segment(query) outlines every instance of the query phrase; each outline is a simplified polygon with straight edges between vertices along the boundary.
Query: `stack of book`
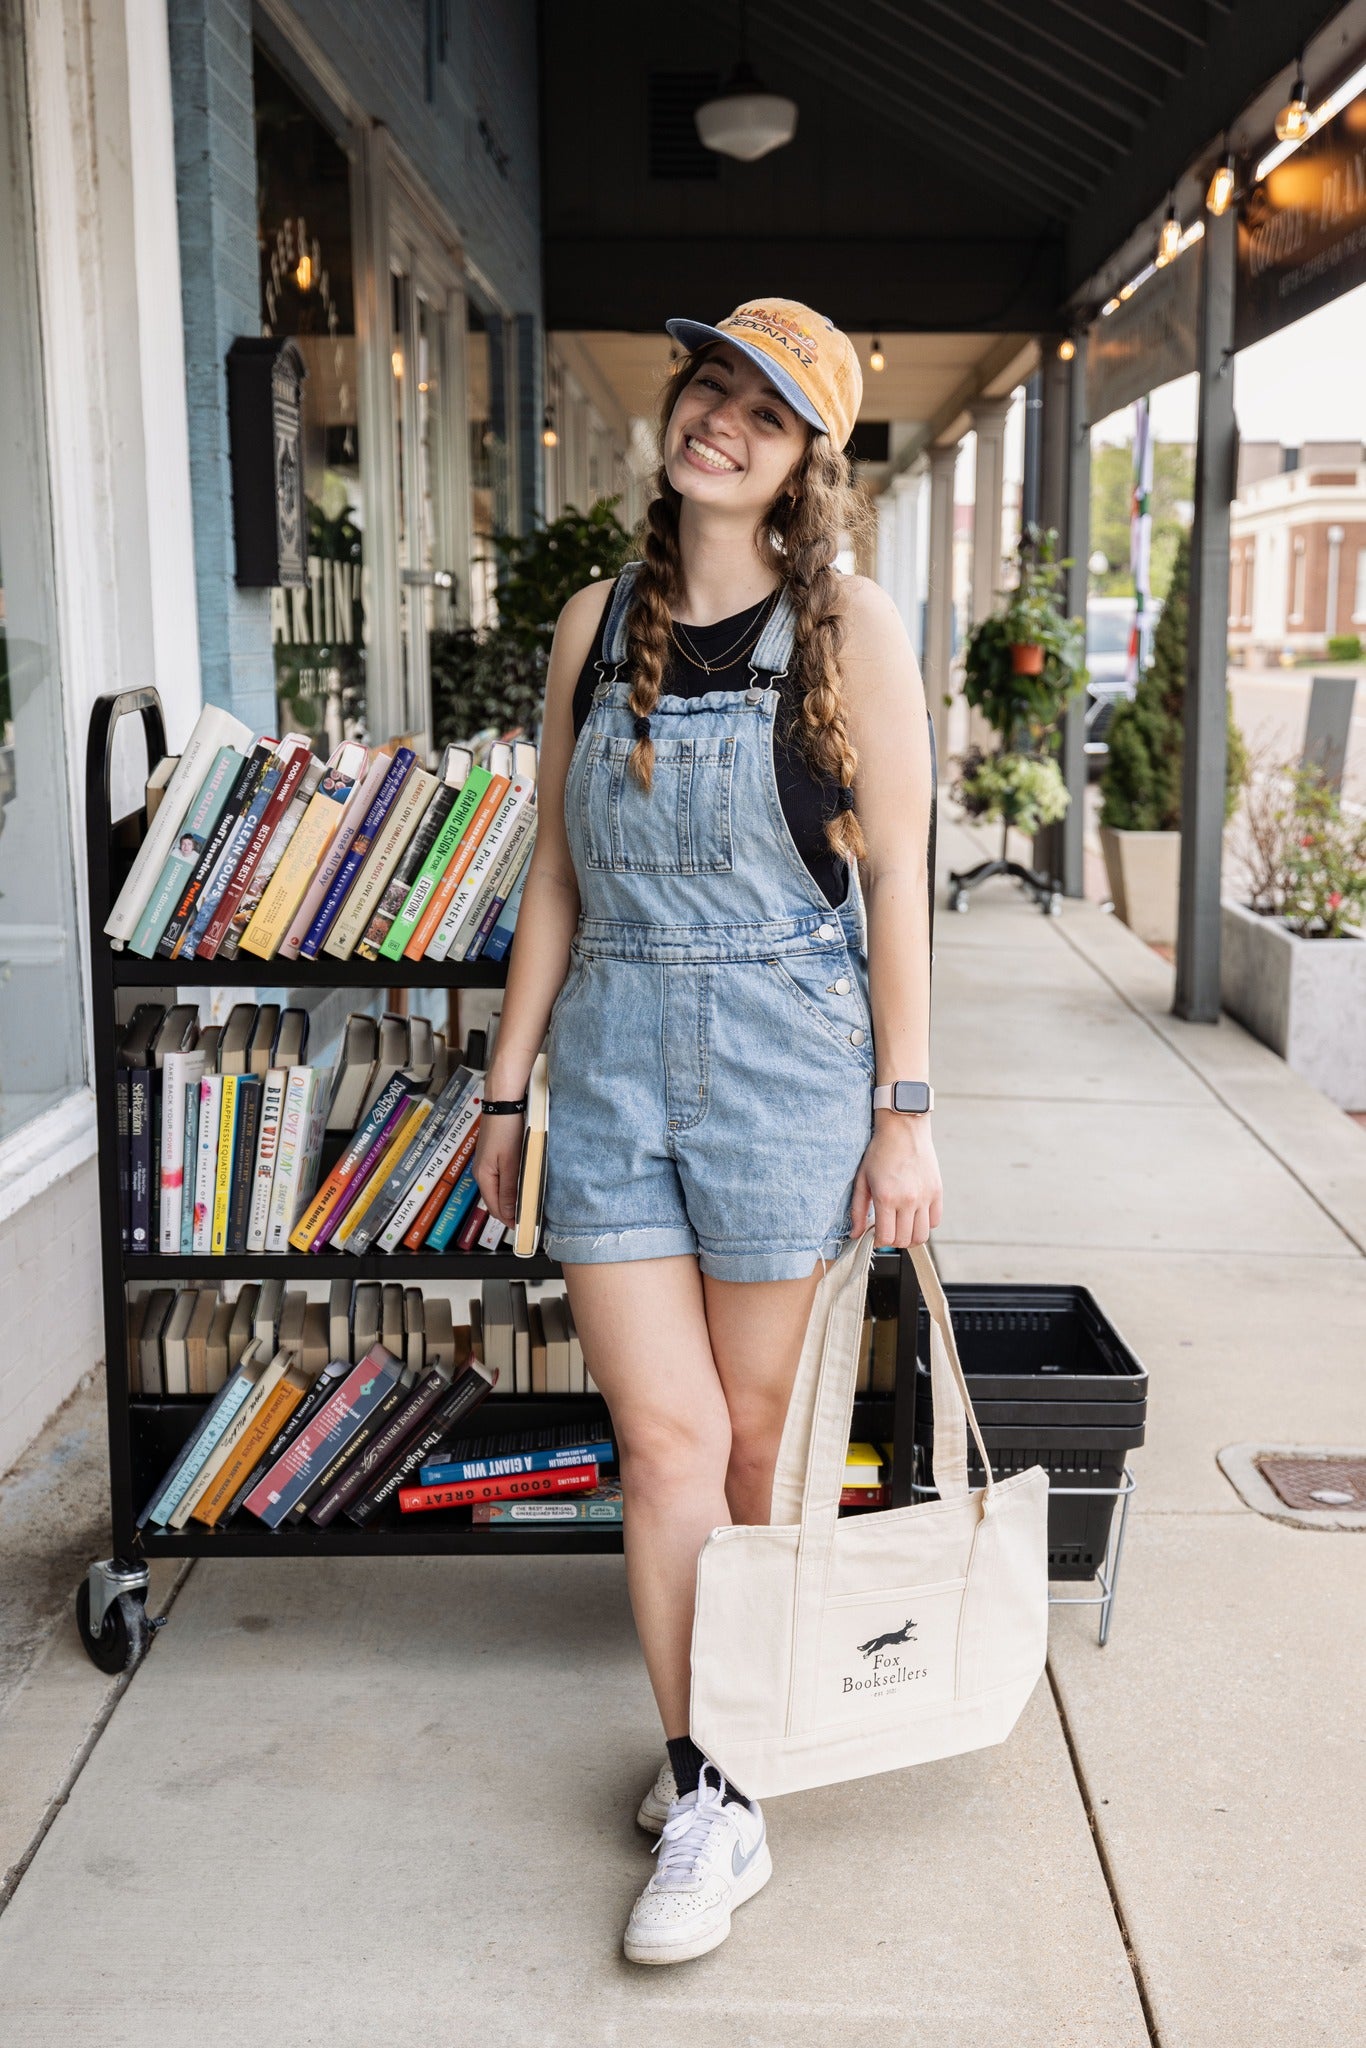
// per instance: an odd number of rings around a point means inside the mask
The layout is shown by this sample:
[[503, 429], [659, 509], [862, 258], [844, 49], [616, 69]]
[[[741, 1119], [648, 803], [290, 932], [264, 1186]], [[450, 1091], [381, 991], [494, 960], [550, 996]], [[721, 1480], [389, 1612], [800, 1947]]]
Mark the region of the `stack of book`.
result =
[[146, 834], [104, 929], [115, 946], [165, 961], [228, 959], [239, 951], [263, 960], [472, 960], [506, 955], [535, 835], [537, 751], [530, 739], [486, 733], [446, 749], [433, 767], [425, 766], [412, 746], [394, 742], [372, 749], [348, 741], [323, 764], [302, 735], [256, 736], [218, 707], [205, 706], [175, 767], [157, 766]]
[[600, 1467], [616, 1457], [610, 1438], [591, 1438], [578, 1431], [576, 1442], [522, 1450], [509, 1449], [510, 1439], [491, 1439], [475, 1455], [446, 1454], [420, 1466], [416, 1483], [399, 1490], [400, 1511], [414, 1513], [460, 1507], [471, 1507], [476, 1527], [532, 1522], [537, 1516], [514, 1516], [511, 1509], [529, 1504], [541, 1509], [552, 1505], [572, 1511], [551, 1519], [610, 1520], [601, 1513], [577, 1515], [579, 1505], [601, 1504], [605, 1496]]
[[881, 1508], [891, 1504], [891, 1471], [892, 1447], [889, 1443], [879, 1446], [865, 1442], [851, 1442], [848, 1448], [840, 1504], [843, 1508]]
[[529, 1299], [525, 1281], [487, 1278], [482, 1281], [479, 1300], [471, 1302], [471, 1319], [481, 1354], [499, 1373], [500, 1391], [505, 1394], [568, 1394], [598, 1391], [586, 1369], [567, 1294], [543, 1295], [537, 1302]]

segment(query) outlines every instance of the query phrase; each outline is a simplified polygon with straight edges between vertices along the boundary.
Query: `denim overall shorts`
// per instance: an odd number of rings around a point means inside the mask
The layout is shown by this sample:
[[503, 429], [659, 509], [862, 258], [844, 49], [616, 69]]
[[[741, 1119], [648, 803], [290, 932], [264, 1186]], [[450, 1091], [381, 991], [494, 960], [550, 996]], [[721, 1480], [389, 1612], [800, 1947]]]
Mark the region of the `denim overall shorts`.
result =
[[694, 1253], [704, 1273], [731, 1280], [793, 1279], [838, 1256], [850, 1240], [853, 1179], [872, 1133], [875, 1066], [867, 972], [866, 918], [856, 864], [849, 860], [847, 901], [833, 908], [808, 871], [781, 810], [773, 753], [774, 721], [794, 643], [792, 610], [784, 592], [752, 656], [748, 687], [659, 697], [649, 720], [655, 755], [653, 789], [644, 795], [626, 763], [636, 739], [625, 670], [631, 571], [614, 589], [593, 698], [567, 770], [564, 810], [581, 905], [568, 971], [550, 1015], [547, 1043], [550, 1112], [542, 1249], [561, 1262], [607, 1262]]

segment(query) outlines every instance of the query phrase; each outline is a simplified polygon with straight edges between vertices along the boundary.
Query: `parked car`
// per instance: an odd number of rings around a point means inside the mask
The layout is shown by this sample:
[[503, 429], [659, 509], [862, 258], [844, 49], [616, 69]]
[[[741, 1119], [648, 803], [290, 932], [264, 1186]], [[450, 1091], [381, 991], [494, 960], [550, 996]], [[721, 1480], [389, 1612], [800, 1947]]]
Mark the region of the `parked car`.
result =
[[[1098, 775], [1108, 754], [1106, 735], [1117, 701], [1134, 695], [1135, 684], [1126, 681], [1129, 643], [1137, 606], [1133, 597], [1090, 597], [1087, 606], [1087, 664], [1089, 675], [1084, 723], [1088, 775]], [[1161, 601], [1153, 599], [1150, 608], [1154, 626], [1162, 611]]]

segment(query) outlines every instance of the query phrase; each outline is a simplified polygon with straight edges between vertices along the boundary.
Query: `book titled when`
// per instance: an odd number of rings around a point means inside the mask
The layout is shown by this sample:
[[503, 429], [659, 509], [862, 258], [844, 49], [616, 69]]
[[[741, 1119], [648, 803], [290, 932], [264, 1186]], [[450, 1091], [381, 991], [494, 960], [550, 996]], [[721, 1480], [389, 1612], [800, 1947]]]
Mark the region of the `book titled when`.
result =
[[400, 1488], [398, 1495], [401, 1510], [406, 1513], [475, 1505], [481, 1503], [590, 1492], [599, 1484], [599, 1471], [595, 1463], [519, 1475], [447, 1484], [409, 1486]]

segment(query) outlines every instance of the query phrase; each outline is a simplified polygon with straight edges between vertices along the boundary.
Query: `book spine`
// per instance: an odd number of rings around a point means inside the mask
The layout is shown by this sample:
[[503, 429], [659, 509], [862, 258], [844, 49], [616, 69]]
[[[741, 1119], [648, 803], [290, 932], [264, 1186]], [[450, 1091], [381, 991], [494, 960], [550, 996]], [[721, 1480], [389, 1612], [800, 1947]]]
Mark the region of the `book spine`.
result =
[[534, 849], [536, 833], [536, 813], [533, 807], [527, 814], [528, 828], [499, 880], [498, 889], [483, 917], [479, 930], [465, 956], [469, 961], [484, 955], [495, 931], [500, 928], [505, 908], [524, 876]]
[[583, 1465], [473, 1481], [418, 1485], [401, 1488], [399, 1494], [400, 1507], [405, 1513], [473, 1505], [489, 1501], [500, 1501], [588, 1492], [598, 1484], [598, 1468], [596, 1464]]
[[477, 1185], [472, 1168], [466, 1168], [460, 1177], [426, 1241], [428, 1248], [437, 1253], [446, 1252], [472, 1205], [476, 1205]]
[[489, 1211], [483, 1200], [478, 1198], [473, 1204], [456, 1237], [456, 1248], [462, 1253], [472, 1251], [489, 1219]]
[[258, 772], [228, 843], [201, 895], [192, 922], [180, 942], [175, 957], [189, 959], [197, 957], [203, 939], [216, 915], [217, 909], [278, 783], [282, 765], [278, 754], [268, 750], [259, 760]]
[[424, 957], [454, 895], [476, 854], [489, 826], [510, 786], [510, 777], [491, 776], [445, 869], [440, 876], [404, 948], [404, 957], [415, 962]]
[[355, 950], [359, 956], [373, 961], [380, 957], [380, 950], [424, 865], [442, 827], [458, 799], [458, 791], [449, 785], [439, 785], [422, 816], [420, 823], [390, 878]]
[[351, 1364], [337, 1361], [326, 1365], [278, 1434], [242, 1482], [226, 1510], [224, 1520], [231, 1520], [257, 1485], [322, 1406], [333, 1395], [352, 1369]]
[[299, 825], [263, 893], [241, 943], [241, 950], [263, 959], [272, 960], [281, 949], [293, 919], [343, 819], [350, 786], [332, 790], [321, 787], [310, 800]]
[[332, 1457], [324, 1462], [293, 1506], [288, 1519], [292, 1525], [305, 1519], [322, 1495], [338, 1482], [342, 1474], [349, 1469], [353, 1457], [363, 1456], [366, 1448], [406, 1404], [411, 1390], [396, 1378], [382, 1399], [372, 1408], [345, 1444], [337, 1449]]
[[451, 1383], [448, 1375], [434, 1368], [427, 1371], [398, 1411], [376, 1432], [354, 1458], [349, 1458], [343, 1471], [319, 1493], [309, 1510], [309, 1518], [317, 1527], [326, 1527], [384, 1470], [390, 1460], [403, 1450], [442, 1400]]
[[130, 1253], [145, 1254], [151, 1251], [152, 1181], [151, 1107], [152, 1071], [146, 1068], [129, 1069]]
[[483, 957], [492, 960], [501, 960], [506, 957], [516, 925], [517, 917], [530, 866], [529, 858], [522, 866], [483, 950]]
[[505, 889], [505, 878], [522, 853], [534, 831], [536, 815], [529, 791], [528, 797], [514, 817], [501, 843], [493, 855], [480, 886], [474, 895], [449, 950], [450, 957], [472, 959], [496, 920]]
[[[154, 958], [158, 943], [226, 803], [243, 757], [232, 747], [222, 747], [215, 756], [212, 767], [178, 833], [174, 850], [167, 860], [130, 944], [130, 950], [143, 958]], [[182, 852], [178, 849], [187, 837], [194, 841], [191, 851]]]
[[428, 946], [428, 957], [437, 960], [446, 958], [454, 938], [518, 812], [530, 793], [530, 786], [525, 780], [508, 783], [498, 808], [455, 891]]
[[236, 1493], [242, 1478], [257, 1462], [261, 1449], [275, 1436], [302, 1399], [302, 1389], [282, 1376], [259, 1407], [210, 1486], [200, 1498], [192, 1512], [192, 1519], [210, 1527], [219, 1524]]
[[232, 1183], [233, 1151], [236, 1124], [236, 1102], [239, 1076], [225, 1075], [221, 1077], [221, 1091], [210, 1248], [211, 1255], [220, 1256], [226, 1251], [229, 1203]]
[[115, 1110], [117, 1141], [118, 1187], [121, 1246], [126, 1254], [131, 1248], [131, 1234], [130, 1069], [121, 1065], [115, 1068]]
[[201, 1082], [197, 1080], [186, 1087], [184, 1105], [183, 1173], [179, 1251], [182, 1256], [191, 1256], [194, 1247], [195, 1194], [198, 1162], [198, 1141]]
[[329, 1460], [373, 1406], [385, 1397], [397, 1376], [397, 1361], [382, 1362], [372, 1353], [355, 1368], [248, 1496], [243, 1505], [272, 1529], [279, 1526], [322, 1464]]
[[295, 1200], [304, 1140], [304, 1130], [312, 1081], [312, 1069], [296, 1068], [288, 1071], [282, 1103], [277, 1155], [273, 1175], [264, 1249], [272, 1253], [286, 1251], [297, 1208]]
[[460, 1484], [475, 1481], [609, 1463], [615, 1459], [615, 1447], [609, 1439], [579, 1446], [480, 1459], [425, 1464], [419, 1472], [419, 1483], [425, 1486]]
[[389, 768], [390, 762], [387, 755], [376, 752], [346, 797], [339, 823], [291, 921], [279, 949], [281, 958], [298, 959], [301, 944], [321, 907], [347, 855]]
[[401, 908], [380, 948], [380, 957], [394, 961], [401, 959], [427, 904], [435, 892], [474, 818], [491, 780], [487, 770], [479, 768], [473, 770], [462, 786]]
[[329, 1218], [327, 1241], [338, 1251], [360, 1252], [368, 1241], [368, 1224], [397, 1161], [433, 1117], [433, 1105], [425, 1098], [413, 1096], [403, 1105], [384, 1133], [382, 1144], [373, 1155], [373, 1164], [363, 1166], [343, 1216]]
[[275, 1166], [279, 1145], [281, 1120], [287, 1077], [286, 1069], [274, 1068], [267, 1073], [261, 1099], [260, 1127], [254, 1168], [245, 1249], [251, 1253], [264, 1252]]
[[344, 1513], [358, 1527], [366, 1527], [393, 1500], [434, 1450], [469, 1413], [489, 1394], [492, 1382], [484, 1373], [471, 1365], [458, 1374], [442, 1399], [406, 1447], [398, 1452], [371, 1486], [348, 1505]]
[[235, 958], [254, 919], [264, 894], [299, 831], [310, 801], [322, 777], [322, 766], [310, 755], [304, 755], [304, 768], [292, 796], [264, 847], [254, 872], [242, 893], [220, 947], [219, 958]]
[[195, 1480], [169, 1518], [169, 1526], [177, 1530], [187, 1525], [200, 1501], [214, 1485], [218, 1475], [235, 1451], [257, 1414], [284, 1373], [285, 1363], [282, 1357], [263, 1369], [255, 1368], [245, 1400], [232, 1419]]
[[312, 756], [305, 745], [276, 755], [276, 769], [266, 802], [259, 810], [252, 832], [246, 840], [239, 859], [197, 947], [197, 957], [210, 960], [216, 957], [240, 904], [265, 853], [270, 840], [283, 819]]
[[622, 1525], [622, 1504], [620, 1499], [598, 1499], [592, 1496], [584, 1496], [577, 1499], [485, 1503], [472, 1508], [473, 1526], [534, 1526], [550, 1524], [592, 1524], [609, 1527]]
[[247, 1398], [253, 1383], [249, 1374], [238, 1371], [229, 1376], [210, 1403], [196, 1429], [191, 1431], [177, 1459], [159, 1483], [157, 1491], [138, 1519], [138, 1526], [163, 1526], [180, 1504]]
[[439, 786], [434, 775], [416, 764], [403, 786], [322, 948], [325, 955], [344, 961], [350, 958], [365, 930], [395, 865], [401, 860]]
[[174, 957], [193, 923], [202, 893], [212, 879], [231, 839], [259, 775], [263, 756], [259, 748], [254, 747], [243, 756], [233, 779], [223, 808], [157, 942], [154, 957], [169, 959]]
[[479, 1116], [482, 1099], [482, 1083], [476, 1082], [429, 1154], [425, 1163], [414, 1177], [379, 1236], [379, 1248], [387, 1254], [396, 1250], [429, 1194]]
[[207, 705], [202, 708], [156, 814], [147, 831], [103, 929], [116, 947], [124, 947], [135, 933], [139, 919], [175, 841], [180, 826], [218, 748], [225, 745], [248, 747], [252, 736], [240, 722], [217, 706]]
[[231, 1254], [245, 1250], [264, 1083], [260, 1076], [243, 1076], [237, 1082], [237, 1103], [228, 1218], [225, 1250]]
[[197, 1149], [192, 1228], [192, 1250], [197, 1256], [211, 1252], [213, 1204], [217, 1169], [218, 1137], [221, 1114], [222, 1076], [205, 1075], [200, 1085], [199, 1129]]
[[173, 1053], [166, 1056], [162, 1077], [160, 1168], [158, 1196], [158, 1250], [165, 1254], [179, 1254], [182, 1210], [185, 1196], [185, 1092], [192, 1083], [196, 1088], [205, 1068], [203, 1053]]
[[301, 957], [315, 960], [341, 910], [348, 893], [365, 862], [416, 761], [414, 751], [401, 747], [395, 755], [369, 811], [354, 839], [300, 948]]
[[292, 1248], [301, 1251], [310, 1251], [315, 1237], [338, 1204], [396, 1109], [411, 1091], [411, 1086], [402, 1075], [395, 1075], [379, 1096], [321, 1188], [290, 1233], [289, 1242]]
[[361, 1216], [353, 1214], [344, 1233], [346, 1248], [356, 1256], [367, 1251], [385, 1226], [432, 1144], [431, 1129], [444, 1127], [445, 1118], [433, 1104], [419, 1101], [412, 1118], [403, 1127], [401, 1142], [376, 1169], [374, 1193]]
[[309, 1250], [316, 1252], [322, 1250], [333, 1238], [351, 1210], [363, 1196], [372, 1177], [392, 1145], [398, 1131], [408, 1112], [411, 1097], [406, 1097], [394, 1105], [356, 1169], [349, 1177], [313, 1238]]
[[412, 1252], [420, 1250], [470, 1160], [477, 1137], [477, 1119], [470, 1127], [404, 1234], [402, 1241], [404, 1250]]

